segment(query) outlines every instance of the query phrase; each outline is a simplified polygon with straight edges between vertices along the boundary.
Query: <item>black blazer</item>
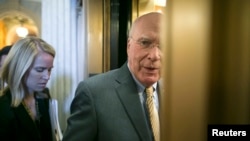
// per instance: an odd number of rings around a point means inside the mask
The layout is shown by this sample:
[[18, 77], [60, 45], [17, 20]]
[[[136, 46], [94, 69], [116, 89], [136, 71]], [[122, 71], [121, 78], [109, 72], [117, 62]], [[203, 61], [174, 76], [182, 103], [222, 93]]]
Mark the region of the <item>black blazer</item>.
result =
[[72, 102], [71, 107], [71, 115], [68, 120], [67, 128], [64, 133], [63, 137], [63, 141], [152, 141], [152, 137], [150, 129], [147, 123], [147, 120], [143, 111], [139, 96], [137, 91], [136, 84], [133, 79], [130, 73], [126, 62], [122, 67], [116, 70], [113, 70], [107, 73], [96, 75], [87, 79], [79, 84], [76, 90], [75, 97]]
[[[10, 90], [7, 90], [5, 95], [3, 95], [0, 99], [0, 140], [3, 141], [52, 141], [52, 135], [51, 126], [48, 108], [49, 108], [49, 100], [48, 96], [41, 98], [42, 93], [38, 94], [41, 96], [36, 99], [38, 102], [40, 114], [40, 123], [35, 123], [31, 118], [21, 103], [18, 107], [14, 108], [10, 106], [11, 102], [11, 95]], [[46, 89], [47, 93], [49, 93], [48, 89]]]

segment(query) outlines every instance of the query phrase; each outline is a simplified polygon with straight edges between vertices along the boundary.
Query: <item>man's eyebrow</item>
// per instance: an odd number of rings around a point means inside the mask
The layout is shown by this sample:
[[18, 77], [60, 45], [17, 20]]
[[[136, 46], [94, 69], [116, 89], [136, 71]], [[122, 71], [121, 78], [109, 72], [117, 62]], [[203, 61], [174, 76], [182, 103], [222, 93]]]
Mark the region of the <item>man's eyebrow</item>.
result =
[[138, 38], [138, 40], [152, 40], [152, 39], [145, 37], [142, 37]]

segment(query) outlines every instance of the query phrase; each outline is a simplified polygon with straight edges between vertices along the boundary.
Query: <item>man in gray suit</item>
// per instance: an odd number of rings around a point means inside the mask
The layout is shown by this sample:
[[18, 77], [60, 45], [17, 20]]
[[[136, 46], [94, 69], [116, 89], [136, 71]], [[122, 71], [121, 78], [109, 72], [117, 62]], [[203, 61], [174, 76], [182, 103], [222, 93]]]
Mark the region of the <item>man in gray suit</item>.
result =
[[161, 62], [162, 54], [159, 46], [160, 32], [160, 20], [162, 15], [159, 13], [153, 12], [141, 16], [135, 20], [131, 28], [127, 44], [127, 50], [128, 60], [121, 68], [91, 77], [80, 83], [79, 84], [76, 90], [75, 97], [72, 102], [70, 110], [71, 110], [71, 115], [68, 119], [67, 124], [67, 128], [64, 133], [63, 137], [63, 141], [153, 141], [154, 139], [151, 128], [150, 123], [145, 105], [145, 94], [144, 89], [151, 86], [155, 87], [154, 96], [154, 101], [159, 110], [158, 93], [159, 95], [158, 83], [161, 73]]

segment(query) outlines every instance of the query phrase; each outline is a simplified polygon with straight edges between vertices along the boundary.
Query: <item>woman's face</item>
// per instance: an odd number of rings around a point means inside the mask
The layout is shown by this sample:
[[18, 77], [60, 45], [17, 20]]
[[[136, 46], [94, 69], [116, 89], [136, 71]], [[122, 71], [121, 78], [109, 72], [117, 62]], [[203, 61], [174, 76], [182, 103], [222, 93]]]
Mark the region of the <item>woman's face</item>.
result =
[[45, 88], [48, 81], [50, 79], [51, 71], [53, 67], [53, 65], [54, 57], [49, 54], [44, 52], [40, 52], [36, 57], [27, 74], [26, 80], [26, 84], [29, 93], [33, 93], [35, 91], [41, 91]]

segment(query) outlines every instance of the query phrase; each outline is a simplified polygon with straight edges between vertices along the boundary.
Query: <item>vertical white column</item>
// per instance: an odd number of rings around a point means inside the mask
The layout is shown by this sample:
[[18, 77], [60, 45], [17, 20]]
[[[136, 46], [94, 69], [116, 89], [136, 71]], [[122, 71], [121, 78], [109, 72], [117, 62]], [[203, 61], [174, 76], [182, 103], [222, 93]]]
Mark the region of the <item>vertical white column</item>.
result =
[[84, 73], [86, 72], [87, 68], [84, 67], [85, 63], [85, 52], [83, 44], [78, 44], [78, 39], [83, 40], [86, 38], [80, 38], [76, 36], [78, 35], [77, 31], [81, 32], [83, 30], [78, 28], [83, 28], [83, 26], [77, 26], [77, 0], [42, 0], [42, 10], [41, 37], [55, 48], [56, 52], [56, 56], [54, 62], [54, 66], [50, 80], [48, 86], [50, 90], [52, 97], [57, 99], [58, 103], [59, 119], [62, 130], [65, 130], [66, 126], [66, 121], [69, 114], [69, 109], [71, 101], [74, 95], [75, 90], [79, 82], [84, 79]]

